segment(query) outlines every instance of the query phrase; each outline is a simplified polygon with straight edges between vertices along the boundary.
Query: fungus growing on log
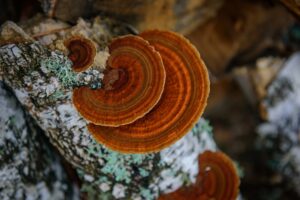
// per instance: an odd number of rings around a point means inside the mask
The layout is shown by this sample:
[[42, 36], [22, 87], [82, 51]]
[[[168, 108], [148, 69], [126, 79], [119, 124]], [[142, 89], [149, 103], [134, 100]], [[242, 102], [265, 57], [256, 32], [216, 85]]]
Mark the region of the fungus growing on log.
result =
[[210, 199], [219, 200], [236, 200], [239, 190], [239, 183], [240, 183], [237, 171], [232, 161], [228, 156], [221, 152], [216, 152], [206, 151], [199, 156], [199, 173], [196, 184], [188, 187], [183, 187], [179, 189], [174, 192], [160, 196], [158, 200], [212, 200]]
[[225, 154], [221, 152], [216, 152], [206, 151], [200, 155], [199, 160], [199, 174], [197, 182], [198, 187], [200, 187], [200, 192], [201, 196], [206, 197], [209, 199], [222, 200], [226, 199], [231, 200], [236, 200], [239, 190], [239, 183], [240, 183], [236, 168], [234, 164], [230, 158]]
[[137, 36], [124, 36], [113, 40], [109, 47], [110, 55], [107, 62], [107, 69], [105, 73], [103, 82], [104, 87], [100, 89], [94, 90], [88, 87], [81, 87], [74, 90], [73, 95], [73, 103], [81, 115], [91, 123], [106, 126], [110, 126], [114, 127], [126, 124], [131, 123], [142, 117], [152, 109], [157, 103], [161, 97], [165, 84], [166, 74], [161, 57], [157, 51], [145, 40]]
[[72, 36], [72, 37], [64, 41], [64, 44], [69, 51], [69, 55], [68, 56], [69, 58], [73, 63], [72, 69], [76, 72], [81, 72], [86, 70], [93, 64], [95, 56], [96, 56], [96, 49], [95, 45], [92, 41], [81, 36]]
[[89, 123], [88, 128], [96, 140], [112, 149], [126, 153], [145, 153], [158, 151], [172, 144], [185, 135], [195, 124], [203, 112], [206, 105], [207, 98], [209, 93], [209, 80], [207, 70], [198, 52], [190, 42], [182, 36], [172, 32], [154, 30], [141, 33], [140, 36], [149, 42], [160, 54], [162, 58], [166, 72], [166, 81], [165, 88], [160, 101], [147, 115], [131, 124], [115, 128], [109, 127], [99, 126]]

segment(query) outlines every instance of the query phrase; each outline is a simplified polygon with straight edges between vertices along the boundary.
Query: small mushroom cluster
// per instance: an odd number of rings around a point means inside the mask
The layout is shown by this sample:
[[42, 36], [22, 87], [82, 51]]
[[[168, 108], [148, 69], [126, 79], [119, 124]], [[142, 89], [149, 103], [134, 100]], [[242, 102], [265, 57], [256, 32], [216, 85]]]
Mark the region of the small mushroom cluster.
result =
[[197, 179], [196, 184], [188, 187], [184, 187], [179, 189], [174, 192], [160, 196], [159, 200], [223, 200], [234, 200], [237, 198], [239, 191], [239, 186], [240, 182], [236, 168], [231, 160], [228, 156], [221, 152], [216, 152], [206, 151], [199, 156], [199, 173]]
[[[97, 141], [114, 150], [126, 153], [146, 153], [158, 151], [172, 144], [185, 135], [195, 124], [204, 111], [209, 93], [209, 79], [207, 69], [195, 47], [184, 37], [176, 33], [167, 31], [152, 30], [143, 32], [138, 35], [127, 35], [114, 39], [109, 46], [110, 55], [104, 75], [102, 88], [94, 90], [88, 87], [80, 87], [73, 90], [73, 103], [80, 114], [89, 122], [88, 129]], [[74, 71], [87, 70], [86, 63], [91, 63], [84, 57], [85, 53], [80, 53], [81, 49], [89, 54], [95, 54], [89, 42], [85, 42], [81, 38], [82, 48], [78, 47], [75, 41], [67, 41], [66, 45], [70, 51], [70, 58], [74, 63]]]

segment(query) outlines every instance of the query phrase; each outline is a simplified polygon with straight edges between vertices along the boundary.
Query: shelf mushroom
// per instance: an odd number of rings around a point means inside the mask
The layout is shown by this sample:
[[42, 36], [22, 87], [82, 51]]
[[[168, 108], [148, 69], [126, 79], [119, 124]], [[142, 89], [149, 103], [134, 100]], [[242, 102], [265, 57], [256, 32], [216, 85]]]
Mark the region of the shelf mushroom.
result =
[[69, 51], [69, 56], [68, 54], [69, 59], [73, 62], [72, 69], [76, 72], [81, 72], [86, 70], [93, 64], [95, 56], [96, 56], [96, 48], [94, 43], [90, 40], [82, 36], [76, 35], [64, 41], [64, 44]]
[[159, 200], [222, 200], [236, 200], [237, 196], [239, 192], [239, 183], [240, 183], [237, 171], [232, 161], [228, 156], [221, 152], [216, 152], [206, 151], [199, 156], [199, 172], [196, 184], [188, 187], [183, 187], [179, 189], [174, 192], [160, 196]]
[[152, 109], [157, 104], [161, 97], [165, 84], [166, 74], [161, 57], [157, 51], [145, 40], [137, 36], [124, 36], [113, 40], [109, 46], [110, 55], [107, 62], [107, 70], [104, 75], [104, 87], [96, 90], [86, 87], [82, 87], [76, 88], [73, 92], [73, 103], [81, 115], [90, 122], [94, 124], [106, 126], [115, 127], [133, 122], [142, 117]]
[[172, 144], [185, 135], [195, 124], [203, 112], [206, 105], [209, 92], [209, 79], [207, 69], [195, 47], [186, 39], [182, 36], [172, 32], [154, 30], [141, 33], [140, 36], [149, 42], [161, 55], [166, 72], [166, 81], [164, 91], [160, 100], [154, 108], [146, 115], [133, 123], [124, 126], [116, 127], [110, 127], [100, 126], [93, 124], [89, 124], [88, 128], [96, 140], [114, 150], [126, 153], [145, 153], [158, 151]]
[[205, 197], [208, 199], [222, 200], [226, 199], [231, 200], [236, 200], [239, 190], [239, 185], [240, 183], [236, 168], [234, 164], [230, 158], [226, 154], [219, 152], [206, 151], [200, 155], [199, 160], [199, 174], [197, 183], [199, 188], [201, 188], [200, 191], [201, 196]]

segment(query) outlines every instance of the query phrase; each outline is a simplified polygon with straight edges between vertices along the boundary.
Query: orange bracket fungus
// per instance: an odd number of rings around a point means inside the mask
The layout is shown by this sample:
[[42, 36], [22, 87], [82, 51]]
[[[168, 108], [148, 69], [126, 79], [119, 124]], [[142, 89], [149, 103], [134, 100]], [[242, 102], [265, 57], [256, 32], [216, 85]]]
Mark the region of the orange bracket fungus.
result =
[[200, 188], [200, 194], [203, 198], [201, 199], [209, 199], [222, 200], [226, 199], [231, 200], [236, 200], [239, 190], [239, 183], [240, 183], [236, 168], [233, 162], [228, 156], [221, 152], [215, 152], [207, 151], [200, 155], [199, 162], [199, 175], [197, 181]]
[[[162, 61], [161, 57], [157, 51], [145, 40], [137, 36], [124, 36], [113, 40], [109, 47], [110, 55], [107, 62], [107, 69], [105, 73], [103, 82], [104, 87], [100, 89], [94, 90], [88, 87], [81, 87], [74, 90], [73, 95], [73, 103], [81, 115], [93, 124], [114, 127], [126, 124], [131, 123], [142, 117], [152, 109], [157, 103], [161, 97], [164, 88], [166, 76], [165, 70]], [[116, 135], [118, 140], [120, 138]]]
[[228, 156], [221, 152], [216, 152], [206, 151], [199, 156], [199, 173], [196, 184], [188, 187], [183, 187], [179, 189], [174, 192], [160, 196], [159, 200], [223, 200], [235, 200], [239, 192], [239, 183], [240, 183], [237, 171], [232, 161]]
[[96, 49], [95, 45], [92, 41], [81, 36], [74, 36], [64, 41], [64, 44], [69, 51], [70, 52], [68, 56], [69, 58], [73, 63], [72, 69], [76, 72], [81, 72], [86, 70], [93, 64], [95, 56], [96, 56]]
[[[154, 108], [147, 114], [133, 123], [124, 126], [116, 127], [108, 127], [95, 125], [95, 123], [88, 125], [88, 128], [96, 140], [112, 149], [126, 153], [145, 153], [158, 151], [172, 144], [185, 135], [193, 127], [205, 108], [209, 92], [209, 79], [207, 69], [195, 47], [186, 39], [182, 36], [172, 32], [154, 30], [141, 33], [140, 36], [149, 42], [161, 55], [166, 72], [166, 81], [164, 91], [160, 100]], [[94, 104], [90, 108], [85, 111], [89, 112], [93, 112], [93, 108], [99, 106], [91, 100], [88, 104]], [[124, 95], [132, 96], [133, 91]], [[136, 112], [126, 113], [133, 116]], [[162, 81], [156, 76], [156, 82]], [[137, 87], [146, 87], [138, 85]]]

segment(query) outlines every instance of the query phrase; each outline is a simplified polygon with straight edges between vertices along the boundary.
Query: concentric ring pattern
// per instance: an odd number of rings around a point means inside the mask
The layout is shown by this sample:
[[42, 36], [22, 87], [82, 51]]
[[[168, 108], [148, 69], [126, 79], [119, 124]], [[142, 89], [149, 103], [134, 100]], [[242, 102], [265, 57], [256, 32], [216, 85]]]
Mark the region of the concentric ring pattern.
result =
[[166, 72], [166, 84], [161, 99], [155, 107], [148, 114], [131, 124], [115, 128], [109, 127], [99, 126], [92, 124], [88, 124], [88, 129], [99, 142], [115, 150], [128, 153], [145, 153], [158, 151], [172, 144], [186, 134], [193, 127], [205, 108], [209, 92], [209, 79], [207, 69], [195, 47], [186, 39], [182, 36], [172, 32], [154, 30], [141, 33], [140, 36], [149, 42], [161, 55]]
[[221, 152], [216, 152], [206, 151], [200, 155], [199, 162], [199, 172], [198, 183], [200, 192], [200, 196], [202, 200], [209, 199], [222, 200], [226, 199], [231, 200], [236, 200], [239, 190], [239, 178], [235, 167], [232, 161], [228, 156]]
[[104, 87], [100, 89], [94, 90], [88, 87], [80, 87], [74, 90], [73, 95], [73, 103], [81, 115], [91, 123], [104, 126], [115, 127], [133, 122], [142, 117], [154, 107], [160, 99], [164, 88], [166, 75], [161, 57], [157, 51], [145, 40], [137, 36], [124, 36], [113, 40], [109, 47], [110, 56], [107, 62], [108, 69], [104, 77]]
[[93, 64], [95, 56], [96, 56], [96, 48], [93, 42], [92, 41], [81, 36], [74, 36], [64, 41], [64, 44], [69, 51], [69, 56], [68, 54], [69, 59], [73, 62], [72, 69], [76, 72], [81, 72], [86, 70]]

